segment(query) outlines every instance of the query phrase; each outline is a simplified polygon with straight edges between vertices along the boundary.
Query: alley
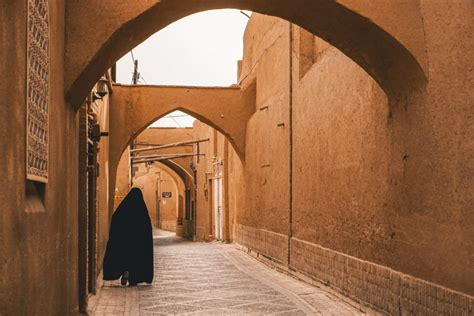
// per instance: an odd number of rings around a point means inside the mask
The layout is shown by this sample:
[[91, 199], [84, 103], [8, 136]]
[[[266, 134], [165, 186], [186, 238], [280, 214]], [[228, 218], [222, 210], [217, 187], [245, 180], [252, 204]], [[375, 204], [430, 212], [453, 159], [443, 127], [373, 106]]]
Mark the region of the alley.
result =
[[135, 287], [121, 287], [119, 281], [105, 282], [96, 299], [90, 305], [91, 315], [159, 315], [174, 314], [197, 315], [237, 315], [248, 314], [257, 315], [261, 314], [282, 315], [359, 315], [364, 313], [324, 290], [306, 284], [269, 268], [236, 248], [236, 244], [206, 243], [189, 242], [162, 231], [156, 231], [155, 236], [155, 276], [152, 286], [142, 285]]
[[[0, 0], [0, 71], [4, 74], [0, 84], [0, 206], [0, 316], [33, 315], [359, 315], [474, 316], [474, 40], [474, 0], [428, 1], [386, 0], [371, 1], [341, 0]], [[123, 286], [115, 279], [128, 270], [133, 287]]]

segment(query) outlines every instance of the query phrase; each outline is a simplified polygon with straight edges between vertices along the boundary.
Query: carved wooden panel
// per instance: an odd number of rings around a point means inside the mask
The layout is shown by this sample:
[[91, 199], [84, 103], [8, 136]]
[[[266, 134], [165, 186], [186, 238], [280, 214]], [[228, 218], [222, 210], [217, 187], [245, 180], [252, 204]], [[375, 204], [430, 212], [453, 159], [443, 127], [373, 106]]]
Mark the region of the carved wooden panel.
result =
[[27, 122], [26, 145], [26, 173], [27, 179], [46, 183], [48, 179], [48, 155], [49, 151], [48, 144], [49, 114], [48, 110], [49, 106], [49, 13], [47, 0], [28, 0], [27, 27], [27, 80], [26, 84], [27, 90]]

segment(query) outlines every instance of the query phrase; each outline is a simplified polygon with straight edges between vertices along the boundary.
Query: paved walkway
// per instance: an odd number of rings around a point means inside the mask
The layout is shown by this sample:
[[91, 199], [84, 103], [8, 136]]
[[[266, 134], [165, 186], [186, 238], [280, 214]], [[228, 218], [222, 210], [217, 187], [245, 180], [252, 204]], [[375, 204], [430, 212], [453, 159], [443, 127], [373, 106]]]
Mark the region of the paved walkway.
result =
[[273, 270], [242, 252], [236, 249], [234, 245], [226, 245], [218, 243], [195, 243], [182, 240], [168, 233], [160, 231], [155, 234], [155, 277], [152, 285], [140, 285], [136, 287], [121, 287], [119, 281], [106, 282], [97, 297], [93, 300], [92, 315], [165, 315], [173, 314], [190, 315], [258, 315], [266, 314], [275, 315], [362, 315], [362, 312], [331, 294]]

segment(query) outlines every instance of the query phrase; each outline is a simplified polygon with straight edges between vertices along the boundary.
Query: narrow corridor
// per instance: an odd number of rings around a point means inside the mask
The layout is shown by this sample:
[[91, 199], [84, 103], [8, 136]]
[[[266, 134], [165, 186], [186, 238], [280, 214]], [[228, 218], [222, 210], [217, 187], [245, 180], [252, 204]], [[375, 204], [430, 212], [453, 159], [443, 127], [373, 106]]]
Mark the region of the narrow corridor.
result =
[[207, 243], [195, 243], [182, 240], [169, 233], [158, 230], [155, 234], [155, 275], [153, 285], [141, 285], [137, 287], [121, 287], [119, 281], [106, 282], [91, 305], [91, 315], [164, 315], [171, 314], [194, 315], [258, 315], [262, 314], [279, 315], [359, 315], [364, 313], [335, 296], [318, 288], [311, 286], [273, 270], [240, 251], [233, 244]]

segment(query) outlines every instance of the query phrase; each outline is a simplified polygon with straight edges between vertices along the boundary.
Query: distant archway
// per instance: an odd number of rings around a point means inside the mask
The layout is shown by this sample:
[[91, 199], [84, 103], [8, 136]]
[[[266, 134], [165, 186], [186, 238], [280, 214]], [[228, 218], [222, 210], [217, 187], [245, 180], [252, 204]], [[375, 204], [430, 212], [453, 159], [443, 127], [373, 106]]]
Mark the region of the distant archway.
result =
[[[113, 97], [119, 99], [110, 110], [110, 121], [114, 123], [110, 125], [109, 148], [109, 167], [110, 180], [109, 193], [112, 198], [109, 206], [110, 212], [113, 212], [118, 169], [120, 160], [127, 147], [154, 122], [177, 110], [187, 113], [212, 128], [220, 132], [229, 142], [242, 162], [245, 145], [246, 122], [253, 112], [255, 106], [252, 102], [250, 106], [237, 100], [236, 95], [242, 95], [239, 88], [217, 88], [217, 95], [226, 90], [222, 95], [228, 102], [221, 103], [222, 99], [212, 92], [214, 88], [173, 87], [159, 86], [123, 86], [117, 85], [114, 89]], [[118, 92], [122, 88], [136, 90], [143, 89], [145, 96], [147, 92], [156, 93], [155, 89], [172, 89], [178, 96], [187, 95], [181, 90], [197, 90], [186, 98], [175, 98], [174, 92], [158, 99], [148, 96], [143, 99], [135, 97], [143, 94], [135, 92], [131, 93], [132, 101]], [[172, 170], [186, 183], [193, 182], [194, 176], [181, 164], [168, 159], [160, 162]], [[151, 100], [156, 101], [155, 106], [144, 106], [140, 100]], [[240, 117], [242, 120], [232, 120], [232, 124], [225, 124], [225, 118], [228, 114], [231, 118]], [[204, 99], [209, 98], [209, 103], [203, 102], [194, 102], [200, 97], [195, 94], [204, 94]], [[212, 100], [221, 102], [214, 103], [223, 111], [215, 112]], [[128, 110], [129, 105], [134, 111]], [[217, 119], [222, 120], [216, 123]], [[250, 108], [246, 112], [245, 108]], [[223, 103], [228, 107], [222, 106]], [[178, 107], [177, 104], [183, 105]]]
[[179, 164], [174, 162], [171, 160], [163, 160], [165, 161], [161, 161], [160, 163], [166, 166], [175, 172], [181, 179], [185, 184], [187, 180], [191, 180], [194, 178], [184, 167]]

